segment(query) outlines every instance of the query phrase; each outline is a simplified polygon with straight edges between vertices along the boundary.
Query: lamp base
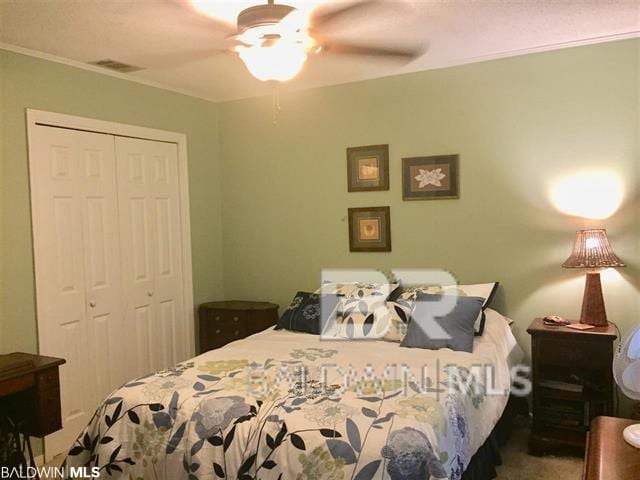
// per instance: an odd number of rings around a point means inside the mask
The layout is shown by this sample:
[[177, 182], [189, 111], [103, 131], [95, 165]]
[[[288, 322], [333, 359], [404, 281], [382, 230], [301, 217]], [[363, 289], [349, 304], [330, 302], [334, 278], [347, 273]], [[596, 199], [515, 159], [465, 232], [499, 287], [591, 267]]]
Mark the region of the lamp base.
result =
[[580, 323], [596, 326], [607, 326], [608, 324], [606, 313], [599, 272], [587, 272], [582, 306]]

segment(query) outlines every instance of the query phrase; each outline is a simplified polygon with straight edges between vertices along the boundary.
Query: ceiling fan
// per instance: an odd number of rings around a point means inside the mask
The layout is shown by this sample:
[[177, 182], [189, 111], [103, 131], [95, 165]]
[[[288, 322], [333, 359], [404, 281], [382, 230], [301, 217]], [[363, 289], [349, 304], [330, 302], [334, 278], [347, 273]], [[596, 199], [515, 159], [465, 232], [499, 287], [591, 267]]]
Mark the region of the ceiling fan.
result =
[[283, 4], [276, 4], [274, 0], [267, 0], [267, 3], [249, 7], [240, 12], [237, 18], [237, 30], [226, 38], [232, 43], [229, 50], [236, 52], [252, 75], [261, 81], [276, 81], [283, 82], [294, 78], [301, 70], [310, 54], [335, 54], [369, 56], [408, 62], [420, 56], [426, 49], [422, 46], [411, 48], [389, 48], [366, 45], [360, 45], [330, 40], [325, 32], [336, 21], [362, 12], [368, 8], [386, 3], [382, 0], [364, 0], [348, 4], [335, 9], [309, 15], [291, 6]]

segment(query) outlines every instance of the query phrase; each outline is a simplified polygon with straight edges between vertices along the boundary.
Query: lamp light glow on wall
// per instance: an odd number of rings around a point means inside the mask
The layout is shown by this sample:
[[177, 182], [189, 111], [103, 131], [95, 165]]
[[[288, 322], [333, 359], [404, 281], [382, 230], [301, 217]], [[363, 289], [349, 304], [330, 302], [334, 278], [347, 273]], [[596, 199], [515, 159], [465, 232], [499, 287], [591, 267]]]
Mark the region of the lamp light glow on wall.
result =
[[589, 171], [561, 178], [552, 184], [550, 191], [550, 197], [554, 206], [563, 213], [574, 216], [593, 219], [606, 219], [613, 215], [622, 203], [624, 190], [622, 181], [617, 175], [609, 171], [602, 170], [600, 171]]

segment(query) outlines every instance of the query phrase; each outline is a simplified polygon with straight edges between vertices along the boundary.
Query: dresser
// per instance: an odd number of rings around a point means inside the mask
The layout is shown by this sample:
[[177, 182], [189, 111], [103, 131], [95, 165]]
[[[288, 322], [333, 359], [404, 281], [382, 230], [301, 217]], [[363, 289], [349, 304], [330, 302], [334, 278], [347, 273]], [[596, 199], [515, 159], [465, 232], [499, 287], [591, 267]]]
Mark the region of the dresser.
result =
[[592, 420], [600, 415], [612, 415], [614, 408], [614, 383], [612, 368], [614, 341], [617, 337], [616, 327], [612, 324], [587, 330], [577, 330], [565, 327], [546, 327], [541, 318], [536, 318], [527, 330], [531, 337], [532, 349], [533, 424], [529, 444], [530, 453], [536, 455], [556, 452], [561, 449], [583, 454], [588, 430]]
[[261, 331], [276, 324], [278, 320], [278, 304], [266, 302], [240, 301], [219, 301], [201, 304], [199, 308], [199, 330], [200, 334], [199, 347], [199, 353], [222, 347], [231, 342], [248, 336]]
[[628, 444], [623, 438], [623, 430], [628, 426], [639, 422], [625, 419], [602, 416], [594, 419], [589, 433], [585, 458], [583, 480], [637, 480], [640, 476], [640, 450]]

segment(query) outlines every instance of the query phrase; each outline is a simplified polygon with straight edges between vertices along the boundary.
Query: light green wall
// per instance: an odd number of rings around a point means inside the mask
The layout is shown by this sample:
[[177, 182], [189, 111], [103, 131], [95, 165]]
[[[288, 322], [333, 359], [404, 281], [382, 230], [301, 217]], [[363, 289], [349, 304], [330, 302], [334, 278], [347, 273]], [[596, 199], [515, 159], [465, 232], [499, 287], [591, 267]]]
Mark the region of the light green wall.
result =
[[218, 151], [218, 107], [206, 101], [58, 64], [0, 50], [0, 76], [2, 80], [0, 96], [0, 110], [2, 114], [0, 188], [0, 351], [19, 351], [36, 352], [37, 348], [27, 155], [25, 109], [32, 108], [185, 133], [188, 138], [188, 158], [191, 219], [194, 293], [195, 304], [223, 296], [221, 249], [220, 161]]
[[[450, 269], [463, 282], [501, 280], [503, 287], [497, 307], [516, 320], [514, 329], [524, 347], [529, 344], [525, 329], [532, 317], [552, 312], [575, 317], [579, 310], [584, 273], [559, 268], [570, 249], [574, 229], [586, 226], [608, 227], [615, 250], [630, 267], [605, 274], [605, 290], [610, 318], [626, 329], [640, 319], [640, 223], [638, 135], [640, 42], [636, 40], [594, 45], [299, 92], [282, 92], [282, 112], [273, 126], [271, 97], [216, 104], [0, 50], [2, 136], [0, 180], [0, 351], [36, 349], [35, 317], [24, 111], [28, 107], [182, 132], [188, 136], [195, 303], [222, 297], [273, 300], [284, 306], [297, 289], [315, 289], [322, 267], [440, 267]], [[578, 170], [607, 168], [624, 178], [626, 200], [616, 215], [604, 221], [588, 221], [559, 214], [549, 202], [548, 189], [553, 180]], [[401, 157], [459, 152], [461, 160], [461, 200], [401, 201]], [[387, 192], [351, 193], [346, 192], [345, 147], [377, 143], [390, 143], [391, 190]], [[347, 207], [391, 205], [393, 252], [373, 254], [348, 252]]]
[[[223, 103], [220, 110], [225, 288], [227, 297], [272, 300], [285, 306], [297, 289], [316, 289], [322, 267], [357, 267], [389, 269], [396, 267], [440, 267], [450, 270], [464, 283], [499, 280], [503, 284], [497, 307], [515, 320], [514, 330], [522, 345], [528, 348], [527, 326], [533, 317], [553, 313], [575, 318], [579, 313], [585, 272], [565, 270], [559, 267], [570, 252], [575, 229], [588, 226], [607, 227], [615, 250], [630, 266], [605, 274], [604, 288], [610, 319], [625, 329], [640, 321], [640, 223], [638, 134], [638, 41], [624, 41], [543, 53], [298, 92], [281, 94], [282, 111], [275, 126], [272, 122], [272, 98], [263, 98]], [[625, 203], [614, 216], [604, 221], [587, 221], [560, 214], [549, 202], [548, 190], [554, 179], [589, 168], [605, 168], [621, 176], [625, 186]], [[401, 157], [459, 153], [461, 164], [461, 199], [403, 202], [401, 192]], [[383, 192], [347, 193], [345, 148], [382, 143], [390, 144], [390, 190]], [[393, 251], [389, 253], [350, 253], [348, 249], [347, 207], [390, 205]]]

